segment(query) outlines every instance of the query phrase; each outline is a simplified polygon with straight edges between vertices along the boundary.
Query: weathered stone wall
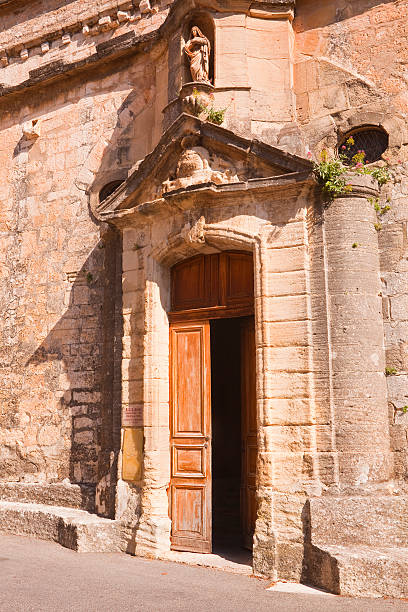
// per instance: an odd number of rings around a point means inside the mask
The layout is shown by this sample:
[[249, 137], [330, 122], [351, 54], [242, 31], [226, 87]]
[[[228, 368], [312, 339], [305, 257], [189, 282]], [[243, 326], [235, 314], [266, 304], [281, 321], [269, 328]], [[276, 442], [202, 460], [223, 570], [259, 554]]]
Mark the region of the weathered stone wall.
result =
[[[160, 88], [165, 88], [161, 61], [144, 58], [123, 61], [48, 88], [34, 90], [30, 95], [1, 100], [0, 142], [1, 176], [0, 258], [1, 360], [0, 474], [3, 481], [54, 482], [66, 479], [83, 486], [85, 492], [97, 488], [96, 502], [99, 513], [113, 515], [114, 499], [110, 493], [116, 479], [118, 450], [120, 446], [121, 275], [121, 241], [117, 231], [95, 221], [89, 206], [90, 201], [96, 201], [101, 187], [112, 180], [124, 180], [130, 167], [152, 149], [160, 134], [162, 99]], [[34, 120], [39, 134], [24, 133], [22, 126]], [[41, 497], [41, 489], [32, 489], [34, 495]], [[20, 22], [21, 32], [27, 31]], [[156, 126], [146, 131], [146, 125]], [[11, 65], [2, 69], [9, 72]]]
[[380, 198], [381, 206], [389, 198], [390, 211], [380, 218], [382, 228], [379, 234], [386, 355], [386, 367], [395, 369], [395, 375], [388, 377], [389, 410], [393, 449], [395, 450], [395, 477], [406, 481], [408, 477], [408, 457], [407, 450], [408, 416], [401, 409], [408, 404], [408, 369], [406, 356], [408, 343], [407, 306], [408, 269], [407, 262], [408, 192], [407, 185], [408, 157], [406, 67], [407, 48], [406, 37], [408, 3], [404, 0], [384, 2], [365, 0], [350, 2], [335, 0], [319, 3], [308, 0], [298, 0], [294, 25], [296, 40], [295, 86], [298, 117], [306, 143], [318, 155], [323, 146], [334, 151], [340, 136], [349, 129], [366, 124], [382, 125], [390, 135], [390, 147], [386, 154], [393, 180], [383, 188]]

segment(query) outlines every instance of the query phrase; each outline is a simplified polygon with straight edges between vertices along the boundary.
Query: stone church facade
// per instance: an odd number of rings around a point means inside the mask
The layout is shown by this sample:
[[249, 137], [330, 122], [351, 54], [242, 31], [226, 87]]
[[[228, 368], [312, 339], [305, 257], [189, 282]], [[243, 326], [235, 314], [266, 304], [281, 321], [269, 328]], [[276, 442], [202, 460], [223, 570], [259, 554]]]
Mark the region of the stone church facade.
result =
[[[408, 0], [277, 0], [256, 2], [117, 0], [0, 0], [0, 178], [0, 302], [1, 306], [0, 465], [0, 531], [50, 538], [77, 550], [125, 550], [133, 554], [165, 558], [171, 549], [209, 553], [227, 515], [240, 526], [234, 537], [253, 549], [253, 572], [277, 579], [308, 582], [341, 594], [406, 597], [408, 556], [407, 488], [408, 472], [408, 95], [406, 85]], [[350, 137], [366, 151], [370, 169], [387, 167], [391, 180], [381, 187], [372, 174], [347, 173], [348, 188], [328, 203], [313, 173], [313, 161], [337, 155]]]

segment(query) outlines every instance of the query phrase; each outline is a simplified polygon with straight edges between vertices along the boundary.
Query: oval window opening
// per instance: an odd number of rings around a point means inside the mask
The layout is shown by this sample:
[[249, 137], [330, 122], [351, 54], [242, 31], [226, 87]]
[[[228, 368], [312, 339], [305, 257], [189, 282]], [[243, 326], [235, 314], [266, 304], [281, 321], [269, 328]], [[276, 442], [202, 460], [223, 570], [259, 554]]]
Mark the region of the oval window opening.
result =
[[119, 180], [115, 181], [113, 181], [107, 184], [100, 190], [99, 195], [99, 202], [103, 201], [108, 197], [121, 185], [123, 181]]
[[353, 157], [362, 151], [365, 153], [365, 163], [372, 163], [379, 160], [388, 147], [389, 141], [389, 137], [387, 132], [377, 126], [365, 126], [351, 131], [344, 135], [339, 145], [339, 153], [345, 156], [345, 163], [353, 164]]

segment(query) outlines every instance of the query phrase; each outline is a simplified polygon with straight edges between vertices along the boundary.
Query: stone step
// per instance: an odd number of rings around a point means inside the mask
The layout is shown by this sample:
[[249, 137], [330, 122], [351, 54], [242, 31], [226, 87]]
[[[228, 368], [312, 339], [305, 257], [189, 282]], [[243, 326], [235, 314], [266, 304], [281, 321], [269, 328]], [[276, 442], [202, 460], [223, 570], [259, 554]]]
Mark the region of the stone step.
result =
[[408, 548], [355, 546], [329, 546], [313, 547], [313, 553], [309, 557], [309, 571], [314, 585], [343, 596], [404, 598], [408, 597]]
[[126, 551], [127, 545], [126, 533], [119, 522], [97, 516], [84, 510], [39, 504], [4, 501], [0, 501], [0, 533], [29, 536], [57, 542], [70, 549], [80, 552], [113, 552]]

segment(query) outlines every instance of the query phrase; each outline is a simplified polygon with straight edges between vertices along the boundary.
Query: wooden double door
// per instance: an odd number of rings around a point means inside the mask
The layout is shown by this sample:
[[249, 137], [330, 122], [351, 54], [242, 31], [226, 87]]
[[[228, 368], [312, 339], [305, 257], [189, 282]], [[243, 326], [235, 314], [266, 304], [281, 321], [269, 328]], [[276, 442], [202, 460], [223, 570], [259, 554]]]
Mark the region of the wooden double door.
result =
[[[233, 297], [233, 314], [229, 308], [212, 304], [210, 314], [206, 302], [202, 301], [202, 308], [186, 309], [173, 309], [170, 330], [170, 421], [171, 477], [169, 493], [169, 505], [172, 524], [171, 545], [173, 549], [196, 552], [212, 552], [212, 476], [213, 472], [212, 457], [213, 428], [212, 421], [217, 415], [212, 408], [211, 372], [213, 352], [211, 328], [213, 319], [228, 318], [232, 313], [236, 318], [234, 328], [235, 333], [234, 340], [235, 352], [239, 352], [239, 362], [240, 372], [236, 380], [225, 381], [226, 389], [238, 390], [239, 406], [231, 417], [231, 428], [223, 421], [225, 430], [218, 439], [217, 444], [222, 444], [222, 434], [227, 440], [232, 431], [240, 436], [240, 493], [241, 543], [251, 549], [256, 516], [256, 480], [257, 430], [255, 391], [255, 343], [254, 316], [248, 313], [253, 307], [253, 283], [251, 275], [253, 261], [248, 262], [250, 255], [233, 253], [222, 254], [223, 258], [235, 257], [235, 261], [224, 262], [206, 261], [191, 260], [191, 278], [185, 289], [191, 302], [191, 291], [200, 289], [196, 276], [199, 266], [211, 264], [213, 272], [217, 265], [224, 275], [224, 288], [239, 289]], [[230, 273], [241, 274], [234, 286], [234, 279], [227, 278]], [[184, 285], [188, 276], [184, 268], [182, 276]], [[233, 418], [240, 419], [239, 428], [232, 422]], [[215, 410], [222, 411], [224, 407], [218, 403]], [[178, 287], [178, 300], [184, 289]], [[247, 272], [244, 276], [245, 288], [242, 276], [246, 266]], [[217, 285], [213, 282], [212, 291]], [[173, 280], [177, 273], [175, 269]]]

